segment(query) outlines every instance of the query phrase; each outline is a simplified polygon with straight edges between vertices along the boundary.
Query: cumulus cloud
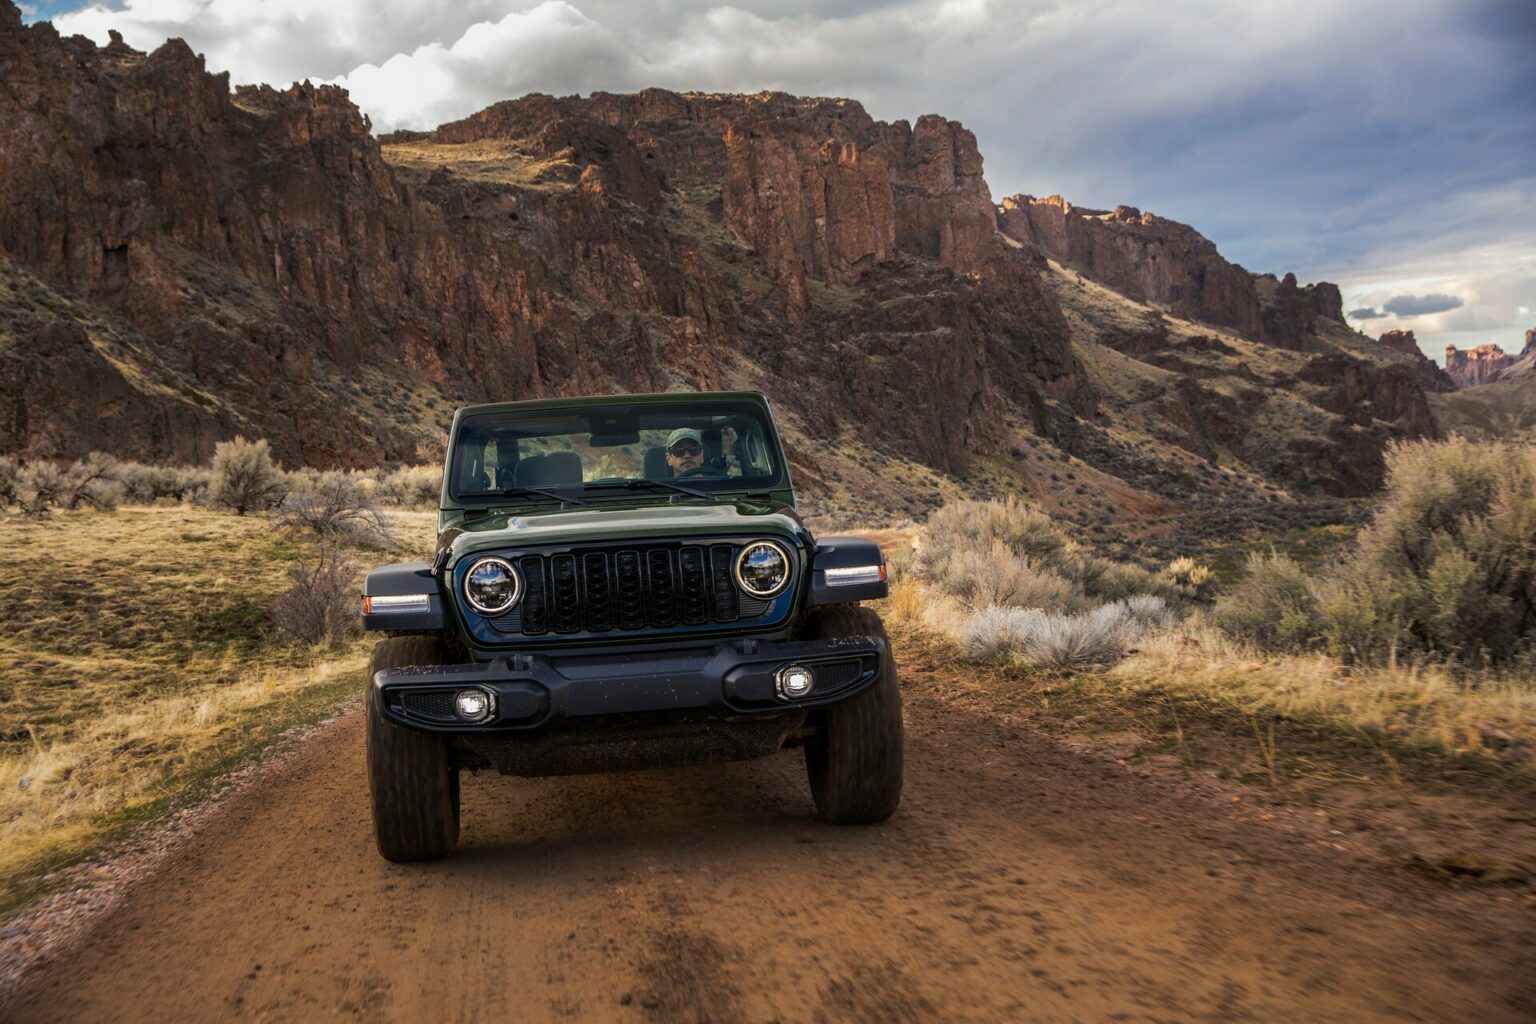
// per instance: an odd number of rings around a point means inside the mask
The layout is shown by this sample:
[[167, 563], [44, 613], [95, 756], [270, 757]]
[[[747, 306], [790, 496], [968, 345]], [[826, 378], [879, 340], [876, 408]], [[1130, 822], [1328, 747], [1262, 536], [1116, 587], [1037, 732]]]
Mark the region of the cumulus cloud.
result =
[[391, 57], [379, 65], [365, 64], [336, 79], [382, 131], [404, 126], [427, 127], [464, 116], [496, 99], [513, 97], [533, 91], [567, 93], [626, 83], [631, 76], [632, 55], [610, 32], [569, 4], [556, 0], [548, 0], [524, 12], [510, 13], [496, 21], [473, 24], [449, 46], [434, 42]]
[[1376, 266], [1381, 279], [1365, 278], [1362, 284], [1344, 287], [1344, 297], [1349, 308], [1383, 309], [1389, 299], [1406, 296], [1424, 298], [1432, 296], [1449, 297], [1459, 300], [1456, 306], [1440, 312], [1417, 314], [1409, 324], [1426, 351], [1439, 353], [1448, 343], [1463, 348], [1489, 343], [1499, 344], [1509, 352], [1522, 347], [1524, 331], [1536, 325], [1529, 310], [1536, 307], [1536, 259], [1522, 258], [1536, 253], [1536, 248], [1518, 241], [1407, 257], [1382, 254]]
[[1432, 293], [1424, 295], [1397, 295], [1386, 301], [1383, 306], [1385, 312], [1400, 317], [1414, 317], [1422, 315], [1446, 312], [1460, 307], [1464, 304], [1461, 298], [1444, 294]]
[[1387, 315], [1387, 314], [1373, 307], [1364, 307], [1350, 310], [1346, 315], [1348, 319], [1357, 320], [1365, 320], [1381, 318]]

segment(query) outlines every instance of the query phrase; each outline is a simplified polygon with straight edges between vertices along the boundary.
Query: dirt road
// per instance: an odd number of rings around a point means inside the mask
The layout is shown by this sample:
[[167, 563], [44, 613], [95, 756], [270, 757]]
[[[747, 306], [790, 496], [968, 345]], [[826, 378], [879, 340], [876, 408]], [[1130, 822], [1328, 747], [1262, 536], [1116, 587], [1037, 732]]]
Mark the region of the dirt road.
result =
[[1061, 749], [1043, 737], [943, 704], [915, 678], [908, 690], [909, 787], [902, 810], [887, 826], [846, 829], [815, 823], [797, 755], [719, 768], [538, 781], [466, 776], [462, 852], [446, 862], [416, 867], [386, 864], [371, 849], [359, 713], [342, 718], [304, 746], [279, 775], [248, 791], [69, 952], [34, 971], [0, 1010], [8, 1021], [400, 1019], [404, 1020], [833, 1021], [1530, 1020], [1536, 1013], [1536, 944], [1527, 897], [1459, 889], [1391, 872], [1259, 822], [1255, 813]]

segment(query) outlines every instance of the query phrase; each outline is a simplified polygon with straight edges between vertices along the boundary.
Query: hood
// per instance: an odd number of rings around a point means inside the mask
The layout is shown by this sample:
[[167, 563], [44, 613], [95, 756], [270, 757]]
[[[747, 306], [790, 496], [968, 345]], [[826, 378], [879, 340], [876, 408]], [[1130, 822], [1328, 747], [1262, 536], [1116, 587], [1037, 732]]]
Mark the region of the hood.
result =
[[805, 529], [792, 509], [763, 510], [762, 506], [723, 504], [654, 505], [625, 508], [590, 508], [522, 514], [494, 514], [457, 523], [438, 537], [439, 558], [443, 549], [448, 549], [448, 566], [472, 552], [567, 543], [596, 543], [628, 540], [770, 534], [797, 542]]

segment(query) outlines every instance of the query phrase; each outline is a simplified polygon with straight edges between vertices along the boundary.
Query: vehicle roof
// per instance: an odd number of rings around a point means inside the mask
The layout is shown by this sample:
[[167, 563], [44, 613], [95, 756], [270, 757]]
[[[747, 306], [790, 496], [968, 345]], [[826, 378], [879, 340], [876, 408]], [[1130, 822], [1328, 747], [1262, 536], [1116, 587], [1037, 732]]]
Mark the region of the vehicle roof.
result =
[[578, 397], [563, 397], [470, 405], [457, 409], [454, 418], [455, 425], [466, 416], [513, 411], [557, 410], [598, 405], [666, 404], [711, 399], [753, 402], [767, 406], [766, 396], [758, 391], [738, 391], [734, 392], [675, 392], [640, 394], [619, 394]]

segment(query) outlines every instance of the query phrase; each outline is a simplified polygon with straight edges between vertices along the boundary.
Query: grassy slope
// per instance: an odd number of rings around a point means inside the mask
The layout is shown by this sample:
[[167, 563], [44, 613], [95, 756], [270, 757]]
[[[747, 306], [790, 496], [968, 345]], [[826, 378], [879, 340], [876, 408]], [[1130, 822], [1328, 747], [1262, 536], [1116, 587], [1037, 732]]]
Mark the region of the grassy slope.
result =
[[[315, 649], [288, 641], [272, 627], [266, 610], [288, 584], [289, 564], [313, 551], [312, 541], [271, 530], [264, 519], [183, 506], [127, 507], [113, 513], [62, 513], [42, 522], [0, 516], [0, 546], [23, 555], [19, 572], [0, 582], [0, 614], [11, 626], [0, 651], [0, 908], [34, 892], [39, 874], [78, 859], [131, 824], [179, 800], [297, 723], [322, 716], [343, 699], [359, 694], [368, 641], [359, 639], [337, 649]], [[402, 542], [415, 555], [430, 549], [433, 520], [428, 512], [395, 515]], [[359, 551], [352, 556], [361, 569], [394, 558], [389, 552]]]
[[1444, 431], [1458, 433], [1475, 440], [1503, 439], [1536, 443], [1536, 372], [1527, 372], [1521, 376], [1455, 392], [1431, 395], [1431, 403], [1437, 420]]

